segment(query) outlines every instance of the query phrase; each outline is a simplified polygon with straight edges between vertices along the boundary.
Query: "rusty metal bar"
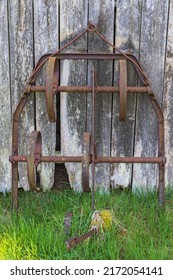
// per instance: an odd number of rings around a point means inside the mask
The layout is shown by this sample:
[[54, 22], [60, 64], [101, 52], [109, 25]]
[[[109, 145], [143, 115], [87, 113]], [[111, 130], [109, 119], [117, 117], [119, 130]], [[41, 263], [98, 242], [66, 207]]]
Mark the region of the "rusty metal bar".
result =
[[[164, 137], [164, 116], [162, 111], [156, 98], [155, 97], [154, 93], [152, 91], [148, 91], [148, 95], [152, 105], [154, 109], [157, 116], [158, 124], [158, 153], [159, 157], [165, 157]], [[165, 165], [165, 161], [164, 163], [160, 163], [159, 168], [159, 199], [158, 197], [159, 203], [163, 206], [165, 203]]]
[[90, 191], [89, 184], [89, 165], [91, 161], [91, 134], [87, 132], [86, 132], [84, 133], [83, 134], [83, 148], [82, 165], [82, 181], [83, 191], [88, 192]]
[[[12, 154], [13, 156], [17, 156], [18, 154], [18, 147], [19, 135], [18, 131], [19, 121], [20, 116], [26, 104], [28, 95], [28, 92], [24, 92], [17, 106], [15, 112], [14, 110], [12, 125]], [[17, 210], [18, 208], [18, 162], [14, 162], [16, 163], [12, 164], [12, 204], [12, 208]]]
[[95, 187], [95, 95], [96, 77], [96, 71], [93, 66], [92, 75], [92, 134], [91, 138], [92, 142], [91, 150], [92, 158], [92, 190], [92, 211], [94, 211], [95, 205], [94, 197]]
[[159, 157], [97, 157], [97, 159], [95, 161], [96, 165], [98, 163], [154, 163], [165, 163], [165, 158]]
[[127, 106], [127, 61], [125, 60], [120, 60], [119, 63], [120, 70], [118, 71], [120, 72], [119, 75], [120, 93], [120, 108], [119, 119], [120, 121], [124, 121], [126, 120]]
[[[81, 93], [92, 92], [92, 87], [90, 86], [60, 86], [56, 85], [58, 86], [54, 86], [54, 92], [55, 94], [61, 92], [79, 92]], [[120, 87], [116, 86], [94, 86], [94, 91], [98, 93], [119, 93], [120, 91]], [[145, 86], [138, 87], [134, 86], [136, 87], [127, 87], [127, 92], [130, 93], [147, 93], [148, 91], [151, 92], [151, 88], [149, 87], [143, 87]], [[46, 86], [42, 86], [36, 85], [37, 86], [31, 85], [30, 88], [30, 92], [42, 92], [42, 93], [46, 92]]]
[[72, 238], [67, 241], [66, 240], [66, 244], [69, 251], [71, 248], [78, 246], [77, 245], [93, 235], [97, 233], [97, 230], [94, 228], [92, 229], [88, 232], [81, 236], [80, 237], [76, 236]]
[[[101, 157], [99, 156], [94, 160], [95, 164], [102, 163], [146, 163], [161, 164], [165, 164], [166, 160], [165, 157]], [[40, 158], [40, 162], [53, 162], [57, 163], [74, 162], [82, 162], [82, 156], [41, 156]], [[11, 163], [22, 162], [27, 162], [27, 155], [23, 155], [18, 156], [10, 156], [9, 160], [10, 160]], [[91, 158], [89, 162], [90, 164], [92, 161], [92, 155]]]

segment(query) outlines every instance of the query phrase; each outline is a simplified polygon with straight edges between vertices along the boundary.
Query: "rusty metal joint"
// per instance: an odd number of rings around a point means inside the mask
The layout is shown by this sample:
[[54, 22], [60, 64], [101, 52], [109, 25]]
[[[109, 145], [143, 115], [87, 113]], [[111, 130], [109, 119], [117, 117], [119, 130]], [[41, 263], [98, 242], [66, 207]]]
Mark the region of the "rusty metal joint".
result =
[[88, 26], [87, 29], [87, 30], [91, 32], [95, 32], [96, 30], [96, 28], [94, 24], [90, 21]]
[[31, 85], [29, 84], [27, 84], [24, 90], [24, 92], [29, 93], [31, 92]]

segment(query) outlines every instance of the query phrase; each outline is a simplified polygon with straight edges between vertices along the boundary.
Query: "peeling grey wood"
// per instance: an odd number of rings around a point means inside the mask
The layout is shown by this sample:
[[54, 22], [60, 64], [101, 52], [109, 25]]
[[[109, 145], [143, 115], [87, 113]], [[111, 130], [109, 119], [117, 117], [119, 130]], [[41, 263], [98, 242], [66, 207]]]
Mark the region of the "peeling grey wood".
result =
[[[97, 151], [97, 156], [110, 156], [111, 144], [111, 129], [112, 107], [112, 93], [95, 93], [95, 136]], [[114, 1], [108, 0], [102, 1], [89, 1], [89, 20], [95, 25], [96, 29], [112, 43], [113, 43], [114, 31]], [[96, 81], [97, 85], [104, 86], [112, 86], [113, 68], [113, 61], [89, 61], [88, 66], [88, 83], [92, 85], [92, 74], [93, 66], [96, 72]], [[108, 191], [110, 187], [110, 164], [97, 164], [95, 167], [95, 182], [96, 188], [100, 188], [100, 190]], [[88, 52], [94, 52], [98, 53], [101, 52], [106, 53], [113, 52], [113, 49], [106, 43], [102, 40], [94, 33], [90, 31], [88, 39]], [[92, 107], [91, 94], [88, 94], [87, 105], [87, 126], [89, 131], [92, 132], [91, 122], [92, 124]]]
[[[32, 8], [31, 1], [27, 0], [23, 0], [19, 1], [15, 0], [13, 1], [9, 1], [9, 11], [8, 18], [9, 16], [10, 44], [10, 53], [11, 81], [12, 111], [14, 111], [19, 100], [22, 95], [23, 90], [27, 82], [30, 73], [33, 67], [33, 49], [32, 12]], [[19, 154], [27, 154], [29, 146], [29, 137], [32, 130], [34, 130], [34, 100], [32, 94], [28, 99], [27, 104], [21, 116], [19, 127]], [[28, 190], [29, 188], [27, 177], [27, 168], [25, 163], [19, 163], [19, 187], [21, 187], [25, 190]]]
[[[147, 0], [143, 1], [142, 12], [142, 26], [141, 33], [140, 56], [141, 63], [143, 64], [146, 73], [150, 80], [152, 88], [161, 106], [162, 106], [162, 102], [164, 86], [164, 68], [165, 58], [166, 36], [168, 13], [168, 1], [155, 1]], [[135, 156], [157, 156], [158, 151], [157, 146], [157, 119], [152, 107], [147, 96], [139, 95], [137, 101], [137, 117], [135, 139]], [[145, 189], [152, 188], [156, 188], [158, 184], [158, 166], [151, 164], [134, 164], [133, 183], [133, 189], [141, 187]]]
[[169, 16], [168, 28], [167, 43], [166, 59], [165, 76], [165, 80], [164, 87], [165, 85], [164, 96], [164, 106], [165, 126], [165, 152], [167, 160], [166, 167], [165, 177], [165, 181], [166, 185], [173, 185], [173, 109], [172, 111], [173, 105], [173, 53], [173, 2], [172, 0], [170, 1]]
[[[55, 51], [58, 47], [58, 4], [56, 0], [46, 1], [48, 0], [38, 0], [34, 2], [34, 31], [35, 53], [35, 61], [37, 61], [42, 55], [46, 53]], [[55, 155], [56, 131], [56, 123], [51, 123], [48, 118], [45, 101], [45, 94], [41, 93], [36, 93], [36, 126], [37, 130], [41, 131], [42, 137], [42, 155]], [[55, 163], [41, 163], [39, 167], [40, 175], [40, 180], [41, 186], [43, 190], [49, 189], [53, 186], [54, 180]], [[45, 74], [38, 77], [39, 84], [45, 85]], [[44, 67], [44, 74], [46, 71]]]
[[[79, 93], [61, 93], [61, 153], [64, 155], [72, 155], [76, 156], [78, 155], [82, 155], [83, 143], [83, 134], [86, 130], [86, 95]], [[88, 9], [87, 1], [77, 0], [60, 0], [60, 20], [61, 24], [60, 29], [60, 37], [61, 47], [72, 39], [78, 34], [85, 29], [87, 25]], [[66, 60], [63, 62], [61, 62], [61, 85], [86, 85], [87, 62], [83, 60], [77, 61], [72, 61]], [[81, 164], [70, 163], [66, 165], [67, 170], [71, 187], [77, 191], [82, 191], [81, 172]], [[84, 35], [81, 39], [69, 47], [68, 46], [67, 52], [86, 52], [87, 48], [87, 35]]]
[[[116, 16], [115, 45], [121, 50], [126, 52], [130, 52], [138, 58], [139, 56], [140, 24], [141, 18], [141, 0], [135, 1], [122, 1], [118, 0], [120, 1], [116, 1]], [[112, 156], [126, 156], [128, 157], [133, 156], [134, 134], [135, 119], [136, 101], [136, 95], [132, 93], [128, 94], [127, 105], [127, 117], [125, 122], [119, 122], [119, 96], [115, 93], [113, 96], [113, 104], [112, 127], [112, 145], [111, 152]], [[112, 188], [125, 187], [131, 186], [132, 172], [132, 164], [112, 164], [111, 173], [111, 184]], [[130, 63], [128, 63], [128, 86], [136, 86], [137, 78], [134, 70]], [[114, 84], [118, 85], [119, 81], [119, 67], [118, 62], [115, 62], [114, 69], [115, 69], [114, 78]]]
[[11, 118], [10, 95], [10, 84], [9, 61], [9, 56], [8, 31], [7, 8], [7, 2], [0, 0], [0, 23], [1, 21], [0, 40], [1, 43], [0, 52], [1, 61], [0, 66], [0, 103], [1, 107], [0, 112], [0, 136], [1, 134], [0, 141], [0, 192], [5, 192], [11, 190], [11, 166], [8, 159], [11, 151]]

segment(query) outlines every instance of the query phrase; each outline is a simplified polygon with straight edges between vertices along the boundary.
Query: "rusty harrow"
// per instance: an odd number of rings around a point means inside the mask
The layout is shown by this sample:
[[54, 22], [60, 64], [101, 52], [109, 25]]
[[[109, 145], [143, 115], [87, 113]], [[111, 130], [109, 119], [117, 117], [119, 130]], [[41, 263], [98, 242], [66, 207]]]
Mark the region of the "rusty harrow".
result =
[[[12, 164], [12, 202], [13, 208], [18, 209], [18, 162], [27, 162], [28, 179], [31, 190], [35, 191], [39, 191], [36, 180], [36, 167], [43, 162], [53, 162], [57, 163], [78, 162], [82, 163], [82, 181], [83, 189], [86, 193], [90, 191], [89, 182], [89, 166], [92, 165], [92, 209], [94, 209], [94, 191], [95, 165], [99, 163], [153, 163], [159, 165], [159, 184], [158, 188], [159, 192], [159, 203], [164, 206], [164, 172], [165, 166], [164, 135], [164, 116], [151, 88], [148, 80], [138, 60], [131, 54], [127, 53], [123, 53], [113, 45], [95, 29], [95, 27], [90, 23], [87, 28], [70, 42], [56, 52], [50, 54], [46, 54], [41, 57], [31, 75], [20, 100], [13, 115], [12, 144], [12, 154], [9, 159]], [[30, 155], [18, 155], [19, 122], [21, 114], [26, 104], [29, 94], [40, 92], [45, 93], [47, 112], [50, 122], [56, 122], [56, 114], [54, 108], [54, 96], [61, 93], [68, 92], [92, 93], [92, 133], [84, 132], [83, 137], [83, 154], [80, 156], [46, 156], [42, 155], [42, 143], [40, 131], [32, 131], [30, 139]], [[95, 95], [100, 93], [117, 93], [120, 97], [120, 110], [119, 117], [120, 121], [126, 121], [127, 99], [128, 93], [145, 93], [149, 97], [158, 120], [158, 157], [109, 157], [97, 156], [95, 141]], [[96, 73], [94, 68], [92, 72], [92, 85], [76, 86], [62, 86], [59, 84], [60, 60], [68, 59], [79, 60], [83, 59], [90, 60], [119, 60], [119, 86], [97, 86], [95, 81], [96, 79]], [[63, 50], [82, 36], [85, 32], [95, 32], [99, 37], [110, 45], [115, 51], [115, 53], [62, 53]], [[130, 87], [127, 83], [127, 60], [132, 63], [143, 86]], [[47, 63], [46, 85], [36, 85], [36, 80], [40, 71], [45, 63]]]

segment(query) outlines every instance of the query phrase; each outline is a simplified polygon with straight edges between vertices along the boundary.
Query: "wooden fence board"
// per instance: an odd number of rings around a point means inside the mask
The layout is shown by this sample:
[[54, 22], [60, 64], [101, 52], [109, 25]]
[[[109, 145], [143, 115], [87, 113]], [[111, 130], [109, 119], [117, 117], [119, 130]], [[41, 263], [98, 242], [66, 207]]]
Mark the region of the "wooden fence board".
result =
[[11, 148], [11, 117], [10, 94], [10, 84], [9, 53], [8, 30], [7, 6], [7, 3], [8, 2], [0, 0], [0, 19], [1, 25], [0, 40], [1, 44], [0, 51], [0, 56], [1, 60], [0, 67], [0, 103], [1, 107], [0, 112], [0, 136], [1, 134], [0, 141], [0, 191], [3, 192], [9, 191], [11, 187], [11, 167], [8, 159], [10, 154]]
[[[167, 26], [168, 6], [168, 1], [155, 1], [147, 0], [143, 1], [142, 12], [142, 25], [141, 32], [140, 55], [140, 59], [151, 82], [151, 86], [161, 106], [162, 104], [162, 100], [164, 87], [164, 69], [165, 57], [166, 35]], [[137, 101], [137, 116], [135, 140], [135, 156], [157, 156], [157, 120], [155, 114], [147, 96], [139, 95]], [[133, 189], [143, 186], [144, 189], [155, 188], [158, 182], [158, 166], [150, 164], [134, 164], [133, 183]]]
[[[116, 1], [116, 20], [115, 41], [115, 45], [122, 50], [127, 52], [128, 51], [134, 54], [138, 59], [139, 53], [139, 49], [141, 13], [141, 0], [136, 1]], [[128, 94], [127, 107], [127, 117], [125, 122], [119, 122], [119, 95], [114, 94], [113, 101], [112, 132], [112, 151], [111, 149], [112, 156], [133, 156], [134, 134], [135, 119], [136, 103], [136, 94]], [[132, 164], [112, 164], [111, 175], [111, 184], [112, 188], [125, 187], [131, 186], [132, 172]], [[133, 68], [129, 62], [128, 64], [128, 85], [132, 86], [136, 85], [137, 80], [136, 75]], [[119, 74], [119, 67], [118, 63], [115, 63], [114, 68], [114, 84], [118, 84], [119, 82], [118, 78]]]
[[[83, 140], [83, 132], [86, 131], [86, 95], [79, 93], [61, 93], [61, 153], [64, 155], [74, 155], [74, 156], [82, 154]], [[85, 29], [87, 25], [88, 11], [88, 5], [87, 1], [77, 0], [60, 0], [60, 38], [61, 46], [70, 41], [74, 36], [78, 34]], [[61, 61], [61, 76], [60, 80], [62, 85], [86, 85], [87, 62], [83, 60], [77, 61], [67, 61]], [[81, 179], [81, 164], [70, 163], [66, 165], [70, 183], [72, 188], [78, 191], [81, 191], [82, 184]], [[82, 52], [87, 51], [87, 35], [84, 35], [81, 39], [69, 47], [68, 46], [67, 52]]]
[[[4, 192], [10, 190], [10, 164], [7, 159], [11, 153], [11, 114], [15, 109], [34, 64], [44, 53], [57, 50], [60, 38], [62, 47], [87, 26], [89, 20], [93, 21], [97, 29], [112, 42], [115, 37], [116, 46], [125, 51], [129, 50], [138, 57], [143, 65], [147, 75], [150, 79], [153, 90], [161, 105], [164, 100], [165, 128], [165, 144], [167, 161], [166, 168], [166, 184], [173, 184], [173, 162], [172, 158], [173, 148], [172, 94], [173, 86], [172, 78], [173, 72], [173, 0], [162, 1], [142, 0], [120, 1], [106, 0], [100, 1], [64, 0], [40, 0], [34, 1], [24, 0], [4, 1], [0, 0], [0, 18], [1, 22], [0, 35], [1, 46], [0, 51], [1, 60], [0, 71], [0, 88], [1, 92], [0, 99], [1, 108], [0, 113], [0, 191]], [[119, 122], [119, 96], [115, 94], [97, 94], [96, 101], [96, 139], [98, 143], [98, 155], [125, 156], [157, 156], [157, 121], [153, 110], [147, 97], [142, 94], [129, 94], [128, 99], [127, 123]], [[82, 140], [84, 131], [91, 131], [91, 94], [69, 93], [61, 93], [61, 153], [65, 155], [82, 155]], [[34, 118], [34, 97], [32, 93], [20, 120], [19, 139], [19, 154], [28, 154], [29, 134], [36, 128], [42, 132], [43, 144], [43, 155], [54, 155], [56, 140], [56, 123], [49, 123], [45, 103], [45, 94], [39, 93], [36, 99], [36, 122]], [[127, 187], [132, 184], [133, 190], [143, 185], [144, 189], [153, 188], [157, 185], [158, 177], [156, 165], [136, 164], [132, 165], [120, 164], [99, 164], [96, 169], [96, 184], [102, 186], [107, 190], [111, 182], [113, 188], [119, 185]], [[104, 62], [89, 62], [83, 61], [61, 62], [61, 85], [79, 85], [92, 84], [91, 71], [94, 64], [97, 74], [97, 84], [102, 85], [118, 84], [118, 63]], [[113, 50], [90, 32], [67, 50], [73, 52], [101, 51], [108, 52]], [[54, 164], [40, 164], [41, 183], [44, 189], [52, 187], [54, 179]], [[77, 190], [81, 190], [81, 164], [66, 164], [71, 186]], [[19, 186], [29, 190], [26, 173], [26, 164], [22, 163], [19, 166]], [[135, 85], [137, 80], [133, 70], [128, 64], [129, 85]], [[45, 75], [41, 74], [38, 80], [39, 84], [45, 84]]]
[[[42, 55], [46, 53], [55, 51], [58, 47], [58, 10], [57, 1], [55, 0], [48, 1], [44, 0], [38, 0], [34, 2], [34, 32], [35, 54], [35, 61], [37, 61]], [[36, 93], [36, 128], [41, 131], [42, 137], [42, 155], [55, 155], [56, 131], [56, 123], [49, 122], [46, 107], [45, 100], [45, 95], [41, 93]], [[49, 189], [53, 186], [54, 181], [54, 177], [55, 163], [43, 163], [39, 166], [40, 176], [40, 182], [41, 186], [44, 190]], [[41, 74], [38, 79], [40, 84], [45, 84], [45, 72], [44, 75]], [[54, 98], [55, 104], [56, 102]]]
[[[112, 93], [95, 93], [95, 138], [97, 145], [97, 154], [101, 156], [110, 156], [111, 134], [112, 101]], [[95, 25], [96, 29], [112, 43], [113, 43], [114, 31], [114, 1], [105, 0], [103, 1], [89, 1], [89, 20]], [[92, 82], [92, 76], [91, 72], [94, 68], [96, 71], [96, 81], [97, 85], [104, 86], [112, 85], [113, 69], [113, 61], [89, 61], [88, 66], [88, 82], [91, 86]], [[97, 164], [95, 168], [95, 185], [105, 191], [109, 190], [110, 184], [110, 164]], [[113, 49], [106, 43], [102, 40], [94, 33], [90, 31], [88, 39], [88, 52], [113, 52]], [[87, 128], [91, 133], [92, 113], [92, 109], [91, 94], [88, 94], [87, 105]]]
[[173, 97], [172, 99], [173, 93], [173, 2], [172, 0], [170, 1], [169, 16], [168, 28], [167, 45], [166, 57], [165, 78], [164, 104], [165, 128], [165, 148], [166, 156], [167, 160], [166, 167], [165, 181], [166, 185], [173, 185], [173, 109], [172, 111], [173, 105]]
[[[23, 91], [30, 73], [33, 67], [33, 37], [32, 14], [32, 8], [31, 1], [27, 0], [25, 1], [23, 0], [19, 1], [15, 0], [13, 1], [9, 1], [9, 12], [8, 16], [9, 18], [9, 28], [10, 32], [9, 36], [10, 40], [10, 59], [11, 77], [11, 81], [12, 111], [14, 111]], [[27, 154], [29, 145], [29, 136], [31, 131], [34, 130], [34, 100], [32, 94], [28, 99], [27, 104], [21, 116], [19, 127], [19, 154]], [[26, 190], [29, 189], [27, 177], [27, 171], [26, 164], [20, 162], [19, 167], [19, 186]]]

